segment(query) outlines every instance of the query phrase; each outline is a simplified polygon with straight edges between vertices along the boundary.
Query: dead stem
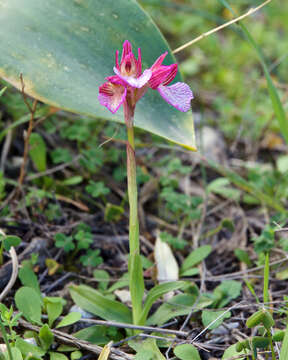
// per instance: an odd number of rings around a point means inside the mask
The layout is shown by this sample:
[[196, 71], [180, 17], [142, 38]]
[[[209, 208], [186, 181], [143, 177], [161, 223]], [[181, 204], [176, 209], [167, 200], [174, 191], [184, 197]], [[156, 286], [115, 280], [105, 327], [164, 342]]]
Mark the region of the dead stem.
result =
[[[25, 89], [25, 85], [22, 74], [20, 74], [20, 78], [22, 87], [21, 91], [24, 102], [26, 105], [30, 113], [30, 117], [29, 124], [27, 132], [24, 137], [24, 146], [23, 161], [21, 166], [20, 173], [18, 180], [18, 189], [19, 191], [22, 187], [24, 181], [26, 169], [27, 159], [28, 159], [29, 145], [30, 137], [33, 130], [34, 124], [35, 113], [36, 111], [38, 101], [36, 99], [33, 101], [32, 108], [28, 101], [27, 97], [24, 91]], [[17, 193], [19, 193], [18, 190]]]

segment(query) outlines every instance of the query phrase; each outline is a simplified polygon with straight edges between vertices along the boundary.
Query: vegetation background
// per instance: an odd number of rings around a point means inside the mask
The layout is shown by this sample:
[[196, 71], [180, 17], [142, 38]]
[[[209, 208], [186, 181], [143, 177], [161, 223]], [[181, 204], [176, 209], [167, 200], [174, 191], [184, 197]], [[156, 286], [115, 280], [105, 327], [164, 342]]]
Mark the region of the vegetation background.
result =
[[[199, 152], [195, 154], [138, 129], [136, 134], [142, 249], [147, 284], [157, 282], [156, 259], [158, 272], [174, 280], [185, 279], [193, 283], [183, 299], [167, 298], [155, 304], [149, 325], [158, 326], [173, 320], [171, 329], [189, 332], [187, 343], [194, 339], [202, 359], [229, 359], [237, 355], [234, 348], [225, 354], [226, 348], [257, 334], [244, 324], [248, 317], [263, 306], [263, 271], [266, 253], [270, 255], [269, 293], [266, 305], [274, 319], [274, 330], [285, 330], [287, 323], [287, 254], [288, 154], [283, 132], [275, 115], [264, 74], [256, 51], [243, 34], [239, 25], [233, 25], [196, 43], [176, 55], [183, 76], [194, 92], [195, 98], [192, 103]], [[127, 304], [127, 280], [123, 275], [127, 270], [127, 203], [124, 148], [125, 132], [121, 125], [74, 115], [41, 104], [37, 105], [36, 125], [31, 136], [25, 178], [20, 191], [18, 186], [20, 169], [23, 162], [24, 134], [30, 115], [22, 94], [2, 81], [0, 85], [9, 86], [0, 98], [0, 130], [1, 150], [0, 173], [0, 226], [5, 233], [22, 239], [16, 250], [23, 268], [32, 269], [36, 277], [23, 275], [3, 301], [8, 308], [15, 305], [15, 293], [22, 285], [36, 287], [48, 297], [65, 297], [64, 308], [67, 314], [73, 304], [68, 288], [68, 282], [92, 284], [109, 299], [118, 299]], [[152, 16], [173, 49], [234, 17], [221, 1], [163, 0], [140, 0], [140, 4]], [[263, 52], [268, 69], [283, 105], [287, 122], [288, 90], [287, 76], [288, 66], [287, 34], [288, 30], [288, 3], [274, 0], [261, 10], [246, 18], [243, 22]], [[125, 337], [123, 329], [97, 324], [93, 334], [81, 333], [78, 337], [103, 346], [111, 340], [116, 343]], [[261, 2], [252, 0], [237, 0], [229, 3], [238, 16]], [[5, 252], [0, 271], [0, 285], [4, 288], [8, 279], [4, 264], [9, 260]], [[72, 358], [96, 358], [88, 349], [82, 348], [82, 354], [76, 351]], [[18, 337], [31, 328], [23, 321], [16, 330]], [[161, 351], [169, 359], [169, 347], [161, 342]], [[265, 347], [259, 346], [257, 358], [262, 358]], [[131, 351], [120, 342], [118, 347], [127, 354]], [[157, 259], [156, 244], [165, 256]], [[275, 347], [276, 357], [280, 358], [281, 344]], [[84, 328], [74, 324], [73, 334]], [[49, 317], [47, 306], [41, 313]], [[15, 306], [25, 313], [20, 303]], [[173, 253], [168, 250], [163, 243], [168, 244]], [[2, 320], [6, 309], [1, 308]], [[176, 260], [174, 271], [170, 265]], [[161, 359], [161, 354], [150, 359]], [[138, 356], [144, 356], [138, 348]]]

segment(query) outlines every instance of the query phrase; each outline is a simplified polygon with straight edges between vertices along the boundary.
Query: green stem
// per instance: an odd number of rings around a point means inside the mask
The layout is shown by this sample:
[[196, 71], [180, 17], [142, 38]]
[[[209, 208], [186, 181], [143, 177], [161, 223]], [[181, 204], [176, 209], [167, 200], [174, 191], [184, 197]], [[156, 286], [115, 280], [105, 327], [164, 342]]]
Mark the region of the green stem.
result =
[[263, 296], [263, 300], [264, 304], [269, 302], [269, 252], [267, 252], [265, 256], [264, 276]]
[[271, 351], [272, 360], [276, 360], [276, 356], [273, 344], [272, 334], [270, 330], [266, 332], [268, 333], [267, 334], [269, 338]]
[[0, 318], [0, 325], [2, 336], [6, 345], [7, 349], [8, 355], [9, 360], [13, 360], [13, 358], [10, 345], [8, 340], [6, 331], [4, 326]]
[[129, 212], [129, 262], [128, 266], [129, 276], [129, 283], [132, 305], [133, 323], [139, 325], [142, 312], [142, 303], [144, 292], [144, 282], [142, 265], [140, 255], [139, 229], [138, 212], [138, 194], [137, 189], [136, 166], [135, 147], [134, 134], [133, 119], [134, 109], [130, 107], [128, 103], [124, 102], [124, 112], [127, 131], [127, 138], [128, 138], [126, 147], [127, 155], [127, 182], [128, 190]]

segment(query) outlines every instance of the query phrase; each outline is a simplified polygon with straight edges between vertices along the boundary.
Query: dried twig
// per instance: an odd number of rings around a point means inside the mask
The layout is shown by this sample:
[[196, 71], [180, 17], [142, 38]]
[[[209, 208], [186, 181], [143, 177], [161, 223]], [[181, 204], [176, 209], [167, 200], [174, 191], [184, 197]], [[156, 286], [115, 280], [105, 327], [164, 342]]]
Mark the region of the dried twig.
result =
[[[91, 319], [80, 319], [79, 322], [91, 323], [92, 324], [106, 326], [110, 326], [119, 328], [123, 328], [139, 330], [143, 331], [152, 332], [164, 333], [172, 335], [187, 337], [189, 333], [184, 331], [174, 330], [157, 327], [143, 326], [139, 326], [131, 324], [123, 323], [112, 321], [97, 320]], [[60, 320], [63, 317], [59, 317]]]
[[[55, 339], [61, 343], [76, 347], [90, 352], [98, 355], [102, 352], [103, 348], [97, 345], [93, 345], [86, 341], [80, 340], [70, 335], [57, 330], [52, 329]], [[133, 359], [133, 357], [117, 349], [111, 348], [110, 359], [115, 360], [129, 360]], [[26, 329], [34, 331], [39, 332], [40, 327], [33, 325], [26, 321], [22, 319], [19, 320], [19, 325]]]
[[[19, 266], [16, 252], [13, 246], [10, 250], [9, 252], [12, 260], [12, 273], [9, 281], [0, 295], [0, 302], [4, 301], [3, 300], [12, 288], [17, 278], [18, 274], [18, 268]], [[5, 234], [0, 228], [0, 234], [4, 236], [5, 236]]]
[[266, 0], [266, 1], [257, 7], [256, 8], [252, 8], [247, 12], [244, 14], [213, 29], [209, 31], [202, 34], [196, 38], [179, 47], [172, 51], [175, 54], [185, 49], [193, 44], [214, 33], [232, 24], [237, 22], [254, 13], [272, 1], [273, 0]]

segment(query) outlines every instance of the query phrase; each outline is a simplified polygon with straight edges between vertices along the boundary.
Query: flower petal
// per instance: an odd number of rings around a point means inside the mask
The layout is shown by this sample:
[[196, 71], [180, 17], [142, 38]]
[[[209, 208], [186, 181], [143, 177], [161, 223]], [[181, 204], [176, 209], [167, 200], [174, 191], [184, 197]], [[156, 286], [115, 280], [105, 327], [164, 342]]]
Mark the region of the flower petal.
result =
[[140, 88], [142, 87], [148, 82], [152, 75], [152, 71], [149, 69], [145, 70], [141, 76], [137, 78], [132, 76], [125, 76], [121, 75], [120, 71], [115, 67], [113, 69], [116, 75], [126, 83], [132, 87], [136, 88]]
[[158, 68], [156, 70], [152, 71], [152, 75], [149, 81], [149, 84], [152, 89], [157, 89], [160, 84], [164, 85], [168, 85], [175, 77], [177, 73], [178, 68], [178, 64], [171, 64], [173, 65], [166, 66], [162, 65]]
[[121, 59], [121, 64], [122, 62], [125, 57], [131, 53], [132, 53], [132, 47], [131, 43], [127, 40], [125, 40], [123, 44], [123, 47]]
[[120, 69], [119, 62], [119, 52], [120, 51], [116, 50], [115, 55], [115, 65], [117, 69]]
[[142, 72], [142, 61], [141, 52], [141, 48], [138, 48], [138, 54], [137, 67], [138, 71], [137, 74], [138, 78], [141, 74]]
[[106, 82], [99, 87], [99, 92], [98, 99], [101, 105], [105, 106], [110, 112], [115, 113], [119, 108], [124, 101], [126, 97], [127, 89], [123, 86], [118, 84], [114, 84], [110, 82]]
[[158, 91], [165, 101], [179, 110], [183, 112], [187, 112], [191, 107], [191, 101], [194, 97], [192, 92], [189, 86], [185, 83], [178, 82], [170, 86], [166, 86], [160, 85], [157, 89]]
[[165, 52], [159, 57], [158, 58], [151, 67], [151, 69], [152, 71], [158, 69], [162, 64], [164, 59], [168, 53], [168, 51]]

